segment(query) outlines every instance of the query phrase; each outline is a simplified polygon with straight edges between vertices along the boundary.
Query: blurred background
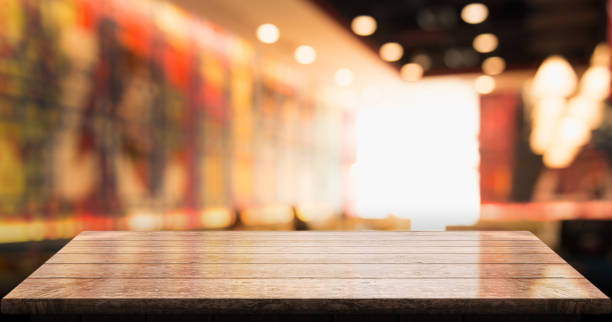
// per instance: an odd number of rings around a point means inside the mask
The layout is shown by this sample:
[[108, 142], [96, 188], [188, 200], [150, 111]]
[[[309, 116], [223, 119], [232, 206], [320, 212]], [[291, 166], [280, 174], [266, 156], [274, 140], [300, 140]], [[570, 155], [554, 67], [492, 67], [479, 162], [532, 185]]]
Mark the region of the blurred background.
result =
[[609, 2], [602, 0], [493, 0], [489, 1], [433, 0], [257, 0], [0, 0], [0, 295], [4, 295], [81, 230], [309, 230], [531, 230], [610, 297], [612, 290], [612, 113], [610, 102]]

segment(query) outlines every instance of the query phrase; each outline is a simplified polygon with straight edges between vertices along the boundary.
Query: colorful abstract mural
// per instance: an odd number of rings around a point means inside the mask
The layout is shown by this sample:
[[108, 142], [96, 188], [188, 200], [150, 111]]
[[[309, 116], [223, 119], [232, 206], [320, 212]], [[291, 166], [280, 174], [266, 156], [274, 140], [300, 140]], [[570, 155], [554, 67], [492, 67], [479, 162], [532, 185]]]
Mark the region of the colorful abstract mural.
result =
[[161, 1], [33, 0], [2, 0], [0, 7], [0, 219], [0, 241], [14, 241], [71, 236], [83, 229], [183, 229], [227, 227], [235, 223], [235, 213], [248, 212], [263, 216], [262, 223], [286, 220], [274, 209], [315, 205], [339, 211], [342, 204], [342, 170], [344, 161], [340, 131], [346, 122], [342, 111], [317, 100], [316, 95], [297, 82], [292, 83], [263, 68], [254, 47], [211, 24], [191, 16], [170, 4]]

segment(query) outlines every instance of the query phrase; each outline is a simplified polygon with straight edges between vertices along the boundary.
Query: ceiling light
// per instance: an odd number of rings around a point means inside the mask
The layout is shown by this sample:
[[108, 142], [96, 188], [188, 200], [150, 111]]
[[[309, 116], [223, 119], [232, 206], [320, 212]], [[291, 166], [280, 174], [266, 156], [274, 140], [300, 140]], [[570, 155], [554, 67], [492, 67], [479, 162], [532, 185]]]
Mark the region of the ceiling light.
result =
[[379, 53], [381, 58], [386, 61], [390, 62], [394, 62], [399, 60], [403, 55], [403, 47], [399, 44], [395, 42], [384, 43], [380, 48]]
[[475, 88], [478, 93], [483, 94], [488, 94], [492, 92], [495, 88], [496, 84], [495, 85], [495, 81], [491, 76], [483, 75], [478, 77], [477, 77], [475, 81]]
[[377, 27], [377, 22], [373, 17], [365, 15], [361, 15], [356, 17], [352, 20], [351, 27], [354, 33], [361, 36], [368, 36], [374, 33]]
[[486, 5], [479, 3], [472, 3], [467, 5], [462, 9], [461, 13], [461, 17], [466, 23], [473, 24], [477, 24], [483, 22], [488, 16], [489, 11]]
[[535, 102], [532, 108], [531, 114], [532, 126], [530, 137], [530, 146], [533, 152], [537, 154], [543, 154], [549, 147], [554, 138], [557, 124], [566, 108], [566, 103], [565, 99], [558, 97], [546, 97]]
[[567, 106], [567, 116], [577, 119], [581, 121], [592, 129], [599, 127], [603, 119], [604, 115], [604, 111], [605, 107], [603, 103], [592, 99], [583, 95], [577, 95], [568, 101]]
[[580, 87], [581, 93], [593, 99], [598, 100], [602, 100], [609, 96], [610, 90], [610, 71], [607, 67], [599, 66], [592, 66], [587, 69], [583, 75], [580, 82]]
[[474, 38], [473, 42], [473, 46], [475, 50], [481, 53], [488, 53], [493, 51], [497, 48], [498, 44], [498, 38], [493, 34], [489, 33], [485, 33], [479, 35]]
[[297, 47], [295, 51], [294, 56], [297, 62], [301, 64], [311, 64], [316, 58], [316, 54], [315, 50], [311, 47], [309, 46], [304, 45]]
[[534, 78], [532, 88], [532, 94], [536, 97], [542, 97], [553, 96], [566, 97], [573, 93], [576, 87], [577, 79], [575, 72], [569, 63], [562, 56], [551, 56], [545, 60], [538, 69]]
[[353, 72], [349, 69], [345, 68], [341, 68], [336, 71], [334, 77], [336, 84], [340, 86], [349, 86], [352, 82], [354, 78]]
[[482, 64], [482, 69], [485, 74], [492, 75], [497, 75], [501, 74], [504, 70], [506, 66], [505, 60], [504, 59], [500, 57], [494, 56], [495, 57], [490, 57], [484, 60]]
[[407, 81], [416, 81], [422, 78], [423, 73], [423, 69], [422, 66], [416, 63], [408, 63], [403, 66], [400, 70], [400, 72], [401, 78]]
[[603, 43], [598, 44], [594, 50], [590, 61], [591, 65], [595, 65], [607, 67], [610, 65], [610, 55], [611, 57], [610, 49], [607, 43], [603, 42]]
[[268, 23], [259, 26], [256, 31], [257, 38], [263, 43], [267, 44], [271, 44], [276, 42], [279, 38], [279, 30], [275, 25]]

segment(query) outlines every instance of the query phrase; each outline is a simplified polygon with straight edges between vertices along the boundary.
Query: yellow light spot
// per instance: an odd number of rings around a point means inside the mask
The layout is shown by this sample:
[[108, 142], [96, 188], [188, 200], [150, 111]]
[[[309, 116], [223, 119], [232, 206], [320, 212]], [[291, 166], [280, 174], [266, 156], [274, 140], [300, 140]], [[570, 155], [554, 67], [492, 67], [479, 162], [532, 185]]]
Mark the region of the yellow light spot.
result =
[[266, 23], [259, 26], [256, 31], [257, 38], [263, 43], [267, 44], [271, 44], [276, 42], [279, 38], [280, 33], [278, 28], [273, 24], [270, 23]]
[[501, 74], [504, 70], [506, 66], [505, 60], [504, 59], [500, 57], [494, 56], [495, 57], [490, 57], [484, 60], [482, 64], [482, 69], [485, 74], [492, 75], [497, 75]]
[[332, 209], [323, 205], [309, 204], [303, 204], [296, 207], [296, 214], [299, 219], [306, 222], [312, 222], [323, 221], [332, 217], [334, 214]]
[[298, 47], [295, 51], [294, 56], [297, 62], [301, 64], [310, 64], [314, 62], [316, 58], [316, 53], [313, 47], [303, 45]]
[[566, 104], [565, 99], [557, 97], [548, 97], [537, 101], [534, 105], [531, 115], [532, 121], [532, 129], [530, 137], [530, 144], [532, 151], [537, 154], [543, 154], [550, 145], [553, 140], [558, 122], [565, 109]]
[[602, 100], [609, 96], [610, 90], [610, 72], [609, 68], [601, 66], [593, 66], [589, 68], [583, 75], [580, 82], [580, 89], [582, 94], [591, 98], [595, 100]]
[[214, 207], [203, 210], [200, 217], [202, 226], [205, 228], [211, 229], [224, 228], [229, 226], [234, 223], [235, 217], [233, 212], [227, 208], [221, 207]]
[[478, 93], [483, 94], [488, 94], [492, 92], [495, 88], [496, 84], [494, 79], [490, 76], [484, 75], [477, 77], [475, 81], [475, 88]]
[[531, 90], [533, 95], [536, 97], [547, 97], [551, 96], [566, 97], [573, 93], [576, 87], [577, 79], [575, 72], [569, 63], [562, 56], [551, 56], [544, 61], [538, 69], [534, 78]]
[[487, 6], [481, 3], [472, 3], [467, 5], [462, 9], [461, 13], [461, 17], [466, 23], [471, 24], [478, 24], [483, 22], [488, 16], [489, 11]]
[[386, 61], [393, 62], [398, 61], [403, 55], [403, 47], [399, 44], [395, 42], [384, 43], [380, 48], [379, 53], [381, 58]]
[[473, 43], [473, 48], [477, 51], [481, 53], [488, 53], [493, 51], [497, 48], [498, 44], [498, 37], [493, 34], [489, 33], [485, 33], [479, 35], [474, 38]]
[[593, 65], [607, 67], [611, 66], [610, 65], [610, 48], [607, 43], [604, 42], [597, 45], [591, 57], [590, 64]]
[[352, 20], [351, 27], [354, 33], [361, 36], [366, 36], [370, 35], [374, 33], [377, 27], [377, 22], [373, 17], [365, 15], [361, 15], [356, 17]]
[[293, 220], [293, 212], [291, 208], [287, 206], [275, 205], [270, 206], [249, 208], [242, 211], [240, 215], [241, 220], [245, 225], [249, 226], [266, 225], [270, 225], [288, 223]]
[[414, 63], [408, 63], [410, 64], [405, 64], [400, 71], [401, 78], [407, 81], [416, 81], [422, 78], [423, 73], [423, 69], [421, 65]]
[[600, 101], [598, 101], [583, 95], [579, 95], [570, 99], [567, 104], [567, 115], [574, 118], [579, 119], [592, 129], [598, 128], [603, 119], [604, 115], [604, 111], [605, 105]]
[[146, 212], [135, 212], [128, 216], [128, 225], [129, 229], [134, 230], [139, 230], [143, 231], [152, 230], [156, 230], [161, 229], [162, 224], [162, 220], [161, 216], [157, 216], [152, 213]]

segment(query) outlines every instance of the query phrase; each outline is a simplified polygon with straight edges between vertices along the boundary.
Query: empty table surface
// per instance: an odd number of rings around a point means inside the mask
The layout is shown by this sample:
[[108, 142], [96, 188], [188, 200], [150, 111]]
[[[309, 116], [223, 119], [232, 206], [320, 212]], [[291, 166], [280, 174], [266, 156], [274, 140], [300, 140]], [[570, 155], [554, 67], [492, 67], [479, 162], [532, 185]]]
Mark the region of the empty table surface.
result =
[[40, 314], [156, 314], [179, 313], [199, 314], [214, 313], [396, 313], [491, 314], [500, 313], [523, 314], [586, 314], [611, 312], [611, 304], [608, 298], [536, 237], [528, 232], [455, 231], [447, 232], [285, 232], [260, 231], [169, 232], [87, 231], [78, 235], [2, 300], [2, 312], [7, 313]]

